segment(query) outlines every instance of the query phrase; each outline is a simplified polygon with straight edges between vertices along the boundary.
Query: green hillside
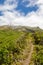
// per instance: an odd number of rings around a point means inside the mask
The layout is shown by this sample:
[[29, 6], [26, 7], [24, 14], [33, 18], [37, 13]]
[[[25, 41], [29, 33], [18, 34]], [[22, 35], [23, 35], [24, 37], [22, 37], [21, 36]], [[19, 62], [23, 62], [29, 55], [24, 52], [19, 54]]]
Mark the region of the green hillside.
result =
[[38, 28], [33, 28], [29, 27], [31, 28], [27, 27], [19, 27], [21, 26], [17, 27], [11, 27], [7, 26], [4, 26], [0, 27], [0, 65], [43, 65], [43, 30], [41, 30], [40, 28], [36, 29]]

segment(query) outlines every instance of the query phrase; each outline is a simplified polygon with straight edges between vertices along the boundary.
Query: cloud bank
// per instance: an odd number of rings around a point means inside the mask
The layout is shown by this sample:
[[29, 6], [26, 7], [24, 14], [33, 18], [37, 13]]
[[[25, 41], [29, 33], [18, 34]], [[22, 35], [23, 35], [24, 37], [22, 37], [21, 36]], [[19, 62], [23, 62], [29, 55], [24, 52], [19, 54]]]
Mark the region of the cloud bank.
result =
[[[35, 26], [40, 26], [38, 27], [43, 28], [43, 0], [20, 0], [22, 1], [18, 0], [5, 0], [4, 2], [0, 4], [0, 25], [15, 25], [19, 26], [17, 25], [26, 26], [30, 26], [34, 27]], [[19, 6], [19, 7], [18, 8], [18, 6]], [[22, 6], [22, 7], [21, 8], [21, 6]], [[24, 8], [25, 8], [25, 9], [24, 10]], [[26, 14], [26, 15], [25, 16], [25, 14]]]

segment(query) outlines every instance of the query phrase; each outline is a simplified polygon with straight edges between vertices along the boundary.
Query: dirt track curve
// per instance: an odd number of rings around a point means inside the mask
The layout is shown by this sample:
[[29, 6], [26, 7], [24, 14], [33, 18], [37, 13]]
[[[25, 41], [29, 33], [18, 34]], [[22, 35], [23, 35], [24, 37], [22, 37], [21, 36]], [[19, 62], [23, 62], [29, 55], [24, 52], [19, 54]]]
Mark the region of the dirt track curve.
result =
[[33, 44], [31, 42], [31, 47], [29, 55], [27, 59], [23, 61], [23, 65], [29, 65], [31, 60], [31, 58], [33, 51]]

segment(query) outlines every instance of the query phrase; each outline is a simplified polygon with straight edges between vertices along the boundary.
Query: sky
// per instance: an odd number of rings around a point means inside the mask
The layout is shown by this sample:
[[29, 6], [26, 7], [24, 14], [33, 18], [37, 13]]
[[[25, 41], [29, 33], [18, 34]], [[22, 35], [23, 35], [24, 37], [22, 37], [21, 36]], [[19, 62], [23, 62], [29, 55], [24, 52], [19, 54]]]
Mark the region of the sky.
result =
[[43, 0], [0, 0], [0, 25], [14, 25], [19, 26], [17, 25], [24, 26], [28, 26], [35, 27], [39, 27], [43, 29]]

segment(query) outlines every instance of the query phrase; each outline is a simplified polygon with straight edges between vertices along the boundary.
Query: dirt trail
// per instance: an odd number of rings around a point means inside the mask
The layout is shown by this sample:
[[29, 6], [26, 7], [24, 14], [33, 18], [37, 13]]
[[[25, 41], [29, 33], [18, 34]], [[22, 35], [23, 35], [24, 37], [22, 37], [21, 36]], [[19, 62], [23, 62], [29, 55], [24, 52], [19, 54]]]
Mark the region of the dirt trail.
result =
[[29, 65], [31, 60], [31, 58], [33, 51], [33, 44], [31, 43], [30, 42], [31, 46], [31, 47], [29, 55], [27, 59], [23, 61], [23, 65]]

